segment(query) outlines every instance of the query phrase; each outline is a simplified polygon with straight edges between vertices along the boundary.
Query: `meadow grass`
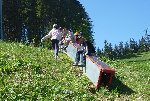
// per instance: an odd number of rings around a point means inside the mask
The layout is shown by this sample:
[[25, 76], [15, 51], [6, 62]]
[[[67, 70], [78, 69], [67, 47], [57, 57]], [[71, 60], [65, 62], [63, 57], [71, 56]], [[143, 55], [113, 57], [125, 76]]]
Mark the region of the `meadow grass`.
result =
[[[125, 99], [130, 100], [145, 101], [149, 101], [150, 99], [150, 60], [150, 52], [146, 52], [138, 54], [137, 55], [136, 53], [134, 57], [131, 57], [127, 59], [123, 59], [116, 61], [111, 61], [108, 63], [115, 67], [116, 71], [116, 75], [115, 77], [117, 80], [114, 79], [113, 83], [120, 93], [124, 100]], [[116, 81], [117, 83], [114, 82]]]
[[109, 89], [102, 87], [98, 90], [89, 88], [91, 81], [76, 67], [72, 66], [72, 61], [66, 54], [60, 53], [57, 61], [53, 55], [53, 51], [45, 48], [29, 46], [24, 45], [20, 43], [12, 43], [4, 42], [0, 41], [0, 100], [37, 100], [42, 101], [40, 100], [53, 101], [51, 100], [58, 101], [87, 101], [110, 100], [129, 100], [146, 101], [150, 100], [150, 64], [149, 60], [150, 52], [145, 53], [138, 55], [129, 59], [125, 59], [113, 61], [107, 60], [107, 64], [114, 68], [116, 71], [116, 73], [111, 86]]

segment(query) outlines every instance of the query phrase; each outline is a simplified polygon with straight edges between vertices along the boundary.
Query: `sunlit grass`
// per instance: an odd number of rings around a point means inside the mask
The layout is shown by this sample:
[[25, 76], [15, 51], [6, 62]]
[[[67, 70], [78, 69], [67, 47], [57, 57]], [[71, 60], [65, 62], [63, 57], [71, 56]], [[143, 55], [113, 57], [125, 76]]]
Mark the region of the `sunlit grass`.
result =
[[133, 57], [129, 59], [125, 59], [116, 61], [108, 61], [107, 64], [116, 69], [116, 73], [111, 86], [110, 89], [105, 88], [101, 87], [99, 90], [95, 90], [91, 91], [89, 87], [90, 81], [84, 74], [82, 74], [78, 67], [73, 67], [71, 59], [65, 54], [61, 53], [59, 54], [59, 58], [60, 59], [56, 60], [53, 55], [53, 51], [44, 48], [40, 48], [29, 46], [24, 45], [20, 43], [8, 43], [0, 41], [0, 99], [3, 100], [40, 100], [38, 101], [45, 100], [50, 101], [54, 100], [56, 101], [60, 101], [64, 100], [65, 101], [69, 100], [74, 101], [86, 101], [109, 100], [137, 100], [144, 101], [142, 100], [148, 101], [150, 98], [150, 61], [149, 63], [150, 52], [144, 53], [137, 57]]
[[[120, 83], [124, 85], [125, 89], [121, 87], [120, 87], [118, 91], [120, 90], [122, 92], [127, 93], [126, 95], [128, 99], [144, 101], [146, 100], [147, 101], [150, 99], [150, 60], [149, 62], [150, 56], [150, 52], [146, 52], [146, 53], [137, 54], [136, 57], [132, 57], [128, 59], [124, 59], [112, 62], [113, 63], [109, 63], [113, 66], [115, 66], [117, 73], [116, 71], [116, 76]], [[118, 85], [120, 84], [115, 84], [115, 86]]]

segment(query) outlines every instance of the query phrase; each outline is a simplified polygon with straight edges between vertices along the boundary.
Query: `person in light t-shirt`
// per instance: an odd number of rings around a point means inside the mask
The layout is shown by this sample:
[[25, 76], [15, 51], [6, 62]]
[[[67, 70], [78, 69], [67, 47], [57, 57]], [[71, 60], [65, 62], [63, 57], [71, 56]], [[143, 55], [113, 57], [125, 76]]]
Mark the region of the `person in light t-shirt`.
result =
[[55, 54], [55, 58], [59, 57], [58, 56], [59, 46], [59, 42], [61, 39], [61, 33], [59, 29], [59, 26], [56, 24], [54, 24], [53, 27], [53, 29], [45, 36], [41, 39], [41, 42], [44, 42], [42, 41], [48, 38], [51, 38], [52, 44], [52, 46], [54, 50]]
[[[83, 35], [84, 34], [80, 33], [80, 39], [79, 44], [75, 44], [77, 48], [77, 51], [75, 59], [75, 63], [73, 65], [75, 66], [80, 65], [81, 66], [85, 66], [86, 64], [86, 60], [85, 56], [87, 55], [91, 56], [96, 53], [95, 48], [91, 42], [89, 41], [91, 40], [86, 40], [85, 36], [84, 38]], [[80, 60], [80, 55], [81, 57], [81, 63]]]

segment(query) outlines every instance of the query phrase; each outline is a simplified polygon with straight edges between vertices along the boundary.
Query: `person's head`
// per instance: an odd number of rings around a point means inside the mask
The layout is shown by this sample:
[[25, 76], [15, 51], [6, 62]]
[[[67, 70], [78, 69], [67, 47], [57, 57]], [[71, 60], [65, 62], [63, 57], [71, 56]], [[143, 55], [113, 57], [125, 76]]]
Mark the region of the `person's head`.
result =
[[80, 38], [84, 37], [82, 32], [79, 32], [79, 36]]
[[80, 36], [82, 36], [84, 34], [81, 32], [79, 32]]
[[62, 31], [64, 29], [61, 27], [59, 27], [59, 30]]
[[56, 24], [53, 24], [53, 28], [59, 29], [58, 28], [60, 27]]
[[64, 31], [68, 30], [64, 27], [63, 30]]
[[70, 32], [73, 32], [72, 29], [69, 29]]
[[78, 36], [80, 34], [77, 32], [73, 34], [75, 35], [73, 36]]

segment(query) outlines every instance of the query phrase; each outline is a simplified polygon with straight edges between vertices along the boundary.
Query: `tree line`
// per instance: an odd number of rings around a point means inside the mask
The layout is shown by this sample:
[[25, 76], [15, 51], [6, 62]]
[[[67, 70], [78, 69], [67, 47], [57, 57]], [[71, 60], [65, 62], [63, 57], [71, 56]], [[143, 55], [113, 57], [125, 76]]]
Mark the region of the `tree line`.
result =
[[107, 57], [111, 59], [127, 58], [134, 55], [134, 53], [137, 53], [150, 51], [150, 35], [148, 33], [148, 29], [146, 29], [145, 35], [141, 37], [142, 38], [138, 40], [140, 41], [135, 41], [134, 38], [130, 38], [129, 42], [127, 42], [123, 43], [122, 41], [118, 43], [120, 44], [117, 45], [115, 44], [114, 48], [110, 42], [109, 44], [107, 40], [104, 41], [104, 47], [103, 49], [99, 49], [98, 47], [97, 52], [98, 56], [102, 57], [103, 56]]
[[77, 32], [82, 32], [85, 37], [92, 43], [94, 43], [92, 27], [93, 27], [92, 22], [87, 13], [82, 5], [78, 0], [3, 0], [3, 26], [4, 40], [15, 41], [21, 42], [22, 41], [28, 40], [29, 43], [33, 42], [37, 45], [36, 46], [40, 45], [40, 39], [51, 29], [53, 24], [56, 23], [62, 27], [63, 28], [64, 27], [68, 29], [72, 29], [74, 32], [79, 31]]

